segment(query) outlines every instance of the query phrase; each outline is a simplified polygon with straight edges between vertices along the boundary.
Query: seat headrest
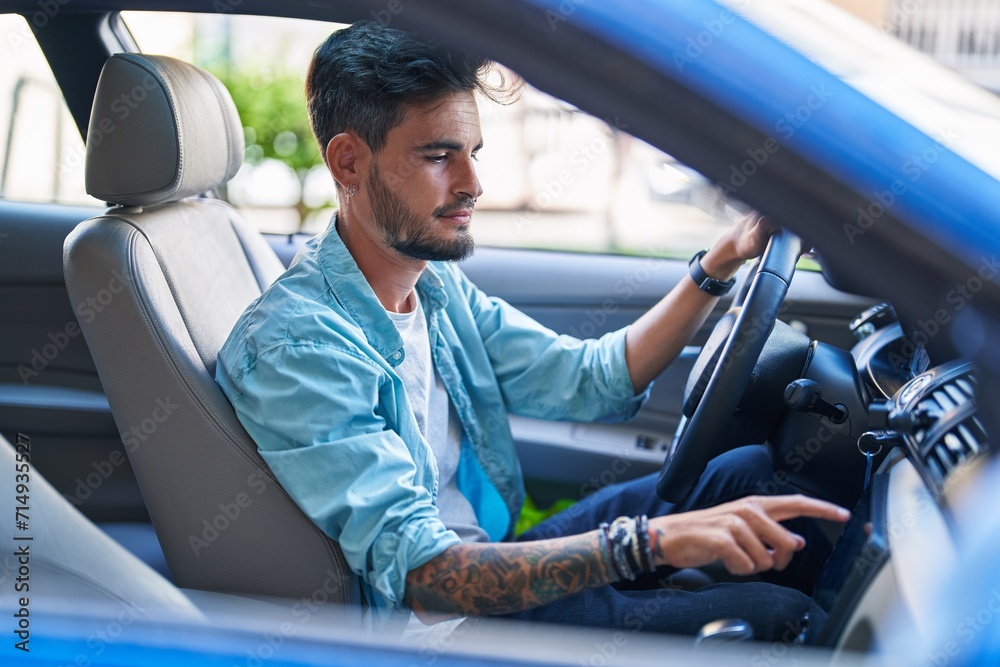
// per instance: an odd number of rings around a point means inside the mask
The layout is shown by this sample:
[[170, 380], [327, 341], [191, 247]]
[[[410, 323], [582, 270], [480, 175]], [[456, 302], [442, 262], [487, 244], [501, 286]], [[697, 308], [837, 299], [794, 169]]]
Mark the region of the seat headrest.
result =
[[127, 53], [113, 55], [105, 64], [98, 83], [88, 129], [86, 157], [86, 190], [92, 196], [114, 204], [144, 206], [179, 200], [222, 185], [234, 176], [242, 164], [244, 141], [241, 123], [231, 96], [218, 79], [202, 69], [169, 57]]

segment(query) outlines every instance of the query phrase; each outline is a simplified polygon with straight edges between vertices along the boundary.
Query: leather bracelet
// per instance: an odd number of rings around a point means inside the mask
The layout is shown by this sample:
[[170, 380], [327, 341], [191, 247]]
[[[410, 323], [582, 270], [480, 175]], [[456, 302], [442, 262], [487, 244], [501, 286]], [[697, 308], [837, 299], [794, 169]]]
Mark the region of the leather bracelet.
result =
[[701, 258], [707, 253], [707, 249], [700, 251], [693, 256], [689, 263], [689, 273], [692, 279], [699, 289], [704, 292], [713, 296], [723, 296], [729, 292], [736, 283], [736, 279], [733, 278], [727, 281], [722, 281], [710, 276], [705, 272], [700, 263]]
[[615, 581], [619, 581], [624, 578], [615, 561], [613, 552], [608, 533], [609, 524], [605, 522], [600, 524], [598, 528], [599, 536], [599, 548], [601, 552], [602, 560], [604, 561], [607, 571], [615, 577]]

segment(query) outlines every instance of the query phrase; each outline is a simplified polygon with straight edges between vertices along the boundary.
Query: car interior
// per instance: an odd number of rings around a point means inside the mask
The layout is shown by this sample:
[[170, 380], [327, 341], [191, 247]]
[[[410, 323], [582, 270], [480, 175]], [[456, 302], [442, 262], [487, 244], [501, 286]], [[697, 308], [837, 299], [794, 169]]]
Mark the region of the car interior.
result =
[[[139, 53], [114, 13], [97, 2], [50, 17], [52, 30], [34, 30], [86, 145], [86, 189], [107, 208], [0, 201], [0, 436], [0, 458], [13, 460], [18, 445], [30, 437], [34, 512], [42, 518], [35, 552], [46, 554], [39, 599], [88, 598], [157, 609], [156, 617], [202, 624], [221, 599], [259, 603], [262, 616], [325, 590], [323, 602], [337, 609], [363, 605], [358, 584], [335, 543], [308, 520], [278, 483], [213, 379], [217, 353], [239, 315], [290, 263], [306, 235], [263, 235], [219, 194], [243, 163], [243, 126], [228, 91], [206, 70], [170, 57]], [[699, 444], [770, 442], [777, 479], [852, 508], [855, 514], [840, 538], [814, 594], [815, 617], [828, 620], [808, 627], [795, 643], [860, 653], [871, 651], [901, 603], [905, 622], [922, 631], [932, 624], [923, 579], [953, 561], [946, 494], [990, 448], [976, 407], [977, 369], [965, 359], [937, 360], [913, 342], [914, 327], [880, 299], [835, 289], [821, 271], [796, 269], [803, 241], [783, 231], [758, 263], [740, 272], [740, 290], [724, 298], [681, 356], [656, 381], [649, 401], [637, 418], [625, 424], [577, 424], [510, 417], [529, 493], [539, 507], [659, 470], [663, 497], [680, 500], [717, 449]], [[687, 261], [623, 256], [581, 256], [551, 251], [482, 248], [461, 267], [477, 285], [560, 333], [592, 321], [595, 336], [628, 325], [688, 274]], [[114, 103], [140, 96], [126, 123]], [[898, 529], [909, 515], [919, 517], [919, 531]], [[0, 489], [13, 497], [13, 480], [4, 475]], [[0, 3], [2, 11], [27, 11], [18, 3]], [[347, 614], [337, 622], [354, 626], [361, 614]], [[635, 278], [623, 300], [622, 276]]]

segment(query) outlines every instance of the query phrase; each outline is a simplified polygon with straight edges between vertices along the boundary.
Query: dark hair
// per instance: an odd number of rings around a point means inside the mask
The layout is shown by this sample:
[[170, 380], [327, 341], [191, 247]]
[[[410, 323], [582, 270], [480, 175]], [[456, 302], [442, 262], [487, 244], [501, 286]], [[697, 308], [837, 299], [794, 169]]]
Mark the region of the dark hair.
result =
[[448, 49], [400, 30], [386, 27], [374, 21], [362, 21], [334, 33], [316, 50], [309, 68], [306, 85], [306, 95], [312, 128], [325, 160], [326, 146], [335, 135], [348, 130], [356, 132], [375, 153], [382, 148], [389, 130], [403, 121], [406, 105], [429, 103], [449, 93], [477, 90], [495, 101], [501, 101], [504, 83], [493, 87], [483, 79], [493, 66], [492, 61]]

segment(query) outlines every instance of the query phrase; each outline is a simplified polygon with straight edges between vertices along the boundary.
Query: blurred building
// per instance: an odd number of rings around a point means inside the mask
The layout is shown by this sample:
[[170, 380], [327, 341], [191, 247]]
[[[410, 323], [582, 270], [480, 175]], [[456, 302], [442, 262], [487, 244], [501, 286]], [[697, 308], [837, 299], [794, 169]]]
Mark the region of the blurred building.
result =
[[831, 0], [835, 3], [876, 25], [889, 34], [893, 35], [944, 64], [961, 72], [969, 78], [992, 91], [1000, 93], [1000, 0]]

